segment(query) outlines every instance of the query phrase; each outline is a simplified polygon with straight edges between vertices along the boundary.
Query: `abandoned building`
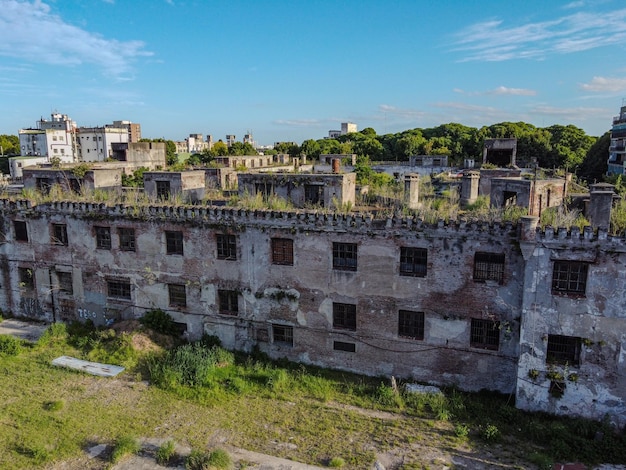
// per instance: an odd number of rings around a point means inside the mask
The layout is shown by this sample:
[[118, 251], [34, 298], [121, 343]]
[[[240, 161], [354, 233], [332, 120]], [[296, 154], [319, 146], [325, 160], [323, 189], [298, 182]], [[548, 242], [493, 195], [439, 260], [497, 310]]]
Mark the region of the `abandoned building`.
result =
[[517, 145], [517, 138], [497, 138], [495, 139], [485, 139], [483, 145], [483, 154], [482, 163], [485, 164], [487, 163], [495, 165], [498, 167], [516, 167]]
[[84, 191], [92, 191], [96, 189], [108, 190], [119, 189], [122, 185], [122, 169], [107, 167], [104, 168], [94, 165], [83, 173], [75, 173], [71, 165], [66, 168], [53, 168], [48, 165], [40, 167], [28, 167], [23, 169], [23, 185], [25, 189], [35, 189], [40, 191], [45, 194], [56, 184], [64, 191], [72, 191], [76, 193], [80, 193]]
[[352, 206], [355, 204], [356, 192], [356, 173], [330, 174], [299, 174], [281, 173], [271, 174], [247, 173], [238, 175], [238, 190], [240, 196], [261, 194], [265, 196], [275, 195], [291, 202], [295, 207], [318, 206], [328, 208], [339, 208], [348, 204]]
[[[249, 350], [256, 346], [272, 357], [372, 375], [395, 376], [472, 391], [483, 389], [516, 394], [518, 408], [601, 419], [606, 415], [616, 424], [626, 423], [626, 239], [608, 235], [606, 228], [537, 228], [537, 216], [523, 217], [518, 225], [457, 222], [427, 224], [417, 218], [295, 210], [291, 212], [253, 211], [202, 206], [139, 205], [133, 206], [70, 202], [34, 203], [28, 200], [0, 199], [1, 271], [0, 309], [16, 316], [51, 322], [89, 319], [102, 326], [120, 319], [140, 318], [147, 310], [159, 308], [170, 314], [192, 340], [206, 333], [218, 336], [227, 348]], [[598, 215], [611, 210], [607, 197], [589, 199]], [[242, 188], [272, 182], [255, 175], [242, 175]], [[350, 175], [323, 175], [349, 182]], [[291, 189], [306, 195], [305, 184]], [[415, 174], [404, 182], [414, 185]]]
[[166, 171], [154, 172], [143, 172], [143, 178], [144, 192], [154, 200], [166, 200], [175, 199], [180, 197], [182, 201], [189, 203], [196, 203], [203, 200], [205, 195], [206, 177], [204, 170], [191, 170], [193, 171], [175, 172]]

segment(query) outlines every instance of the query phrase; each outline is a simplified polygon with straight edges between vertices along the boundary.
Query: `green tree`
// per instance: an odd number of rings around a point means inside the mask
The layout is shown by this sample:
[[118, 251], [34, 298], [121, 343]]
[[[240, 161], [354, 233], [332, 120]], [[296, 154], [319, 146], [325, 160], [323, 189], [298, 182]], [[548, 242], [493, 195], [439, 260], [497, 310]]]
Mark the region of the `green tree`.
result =
[[603, 136], [596, 140], [596, 141], [589, 149], [583, 161], [576, 171], [578, 177], [585, 180], [590, 183], [603, 180], [607, 172], [608, 168], [607, 160], [608, 158], [610, 142], [610, 132], [606, 132]]
[[353, 152], [358, 156], [367, 158], [374, 161], [381, 160], [383, 153], [383, 147], [381, 143], [375, 138], [363, 138], [356, 141], [352, 144], [352, 148]]
[[376, 131], [371, 127], [367, 127], [362, 130], [359, 132], [363, 135], [369, 137], [376, 137]]
[[229, 154], [229, 150], [227, 145], [221, 140], [220, 140], [214, 144], [212, 149], [214, 156], [225, 156]]
[[318, 142], [312, 139], [308, 139], [303, 142], [301, 146], [301, 151], [308, 157], [306, 158], [316, 160], [320, 158], [319, 157], [321, 150], [321, 148]]
[[7, 155], [19, 155], [20, 153], [19, 141], [19, 137], [14, 135], [8, 135], [2, 134], [4, 135], [0, 135], [0, 145], [2, 148], [2, 154], [6, 156]]

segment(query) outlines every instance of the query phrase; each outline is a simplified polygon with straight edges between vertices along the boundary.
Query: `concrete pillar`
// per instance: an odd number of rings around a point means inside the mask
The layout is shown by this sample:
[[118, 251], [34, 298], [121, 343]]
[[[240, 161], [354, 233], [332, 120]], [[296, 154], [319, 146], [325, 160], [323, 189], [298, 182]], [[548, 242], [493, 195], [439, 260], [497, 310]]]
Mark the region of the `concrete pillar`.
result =
[[409, 209], [418, 209], [419, 205], [419, 174], [414, 173], [405, 174], [404, 180], [404, 201]]
[[591, 185], [590, 198], [587, 216], [593, 227], [609, 229], [613, 195], [614, 193], [612, 185], [605, 184]]
[[462, 206], [466, 206], [475, 202], [478, 196], [479, 189], [480, 173], [476, 171], [465, 171], [463, 174], [461, 188], [460, 202]]

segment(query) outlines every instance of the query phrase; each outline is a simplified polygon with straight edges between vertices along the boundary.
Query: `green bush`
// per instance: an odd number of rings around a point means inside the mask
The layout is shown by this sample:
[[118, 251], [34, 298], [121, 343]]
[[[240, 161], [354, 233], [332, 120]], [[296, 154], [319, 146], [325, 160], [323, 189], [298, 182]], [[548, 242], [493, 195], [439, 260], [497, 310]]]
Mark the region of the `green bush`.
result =
[[134, 454], [138, 453], [140, 449], [140, 445], [134, 437], [126, 435], [127, 436], [122, 436], [117, 439], [111, 456], [111, 463], [117, 463], [126, 456], [130, 454]]
[[159, 333], [175, 336], [177, 335], [175, 328], [175, 324], [171, 316], [167, 313], [160, 309], [154, 309], [145, 313], [140, 322], [147, 327]]
[[497, 426], [490, 424], [483, 429], [482, 434], [483, 439], [488, 442], [494, 442], [499, 440], [500, 436], [500, 432]]
[[66, 324], [62, 323], [52, 323], [44, 332], [37, 342], [38, 345], [43, 346], [66, 341], [68, 337], [68, 333]]
[[193, 343], [180, 346], [167, 352], [164, 356], [154, 358], [148, 362], [148, 368], [152, 381], [157, 385], [163, 388], [169, 388], [181, 385], [193, 386], [206, 384], [213, 369], [217, 366], [233, 365], [235, 355], [219, 347], [205, 348], [201, 343]]
[[185, 470], [209, 470], [209, 453], [201, 451], [196, 450], [192, 450], [185, 460]]
[[232, 460], [229, 454], [225, 450], [221, 449], [216, 449], [209, 454], [208, 462], [209, 468], [213, 468], [219, 470], [227, 470], [232, 468], [233, 464]]
[[56, 400], [54, 401], [49, 401], [44, 403], [44, 409], [48, 411], [58, 411], [64, 408], [64, 401], [60, 400]]
[[461, 424], [457, 424], [455, 427], [454, 431], [456, 436], [460, 438], [464, 438], [468, 436], [469, 434], [470, 429], [467, 425]]
[[157, 449], [156, 456], [156, 461], [161, 465], [168, 465], [173, 459], [175, 455], [175, 445], [173, 441], [166, 441]]
[[329, 462], [329, 467], [334, 468], [340, 468], [344, 467], [345, 463], [344, 459], [340, 457], [333, 457]]
[[16, 356], [21, 353], [22, 347], [22, 341], [12, 336], [6, 335], [0, 335], [0, 355], [11, 356]]

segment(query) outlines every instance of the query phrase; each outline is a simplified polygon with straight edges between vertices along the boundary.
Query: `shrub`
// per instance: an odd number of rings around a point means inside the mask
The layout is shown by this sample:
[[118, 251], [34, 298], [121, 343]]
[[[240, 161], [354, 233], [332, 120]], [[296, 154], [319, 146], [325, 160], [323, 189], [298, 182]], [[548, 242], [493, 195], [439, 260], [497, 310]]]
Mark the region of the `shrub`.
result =
[[207, 470], [208, 468], [209, 454], [206, 452], [196, 450], [192, 450], [185, 460], [185, 470]]
[[483, 439], [488, 442], [494, 442], [500, 439], [500, 432], [497, 426], [490, 424], [483, 429], [482, 434]]
[[329, 462], [329, 467], [334, 468], [340, 468], [344, 467], [345, 463], [344, 459], [340, 457], [333, 457]]
[[66, 341], [69, 335], [68, 336], [67, 326], [63, 323], [53, 323], [47, 328], [37, 342], [37, 344], [42, 346], [60, 342]]
[[154, 383], [164, 388], [185, 385], [191, 386], [202, 385], [206, 383], [212, 370], [217, 366], [231, 365], [234, 361], [233, 354], [219, 347], [205, 348], [201, 343], [193, 343], [177, 347], [159, 358], [153, 358], [148, 364], [149, 373]]
[[216, 449], [209, 454], [208, 463], [210, 468], [221, 470], [226, 470], [232, 468], [233, 464], [232, 460], [229, 454], [225, 450], [221, 449]]
[[53, 401], [49, 401], [44, 403], [44, 409], [48, 411], [57, 411], [61, 410], [64, 406], [64, 402], [61, 400], [57, 400]]
[[138, 453], [140, 449], [140, 445], [134, 437], [126, 435], [118, 438], [115, 444], [113, 451], [111, 455], [111, 463], [117, 463], [126, 456], [130, 454], [134, 454]]
[[468, 426], [466, 425], [461, 424], [457, 424], [455, 427], [454, 431], [456, 436], [460, 438], [464, 438], [468, 436], [470, 430]]
[[157, 449], [156, 456], [156, 461], [161, 465], [168, 465], [172, 461], [175, 454], [175, 445], [173, 441], [166, 441]]
[[171, 316], [167, 313], [160, 309], [154, 309], [145, 313], [140, 322], [147, 327], [159, 333], [175, 336], [177, 333], [175, 330], [175, 325]]
[[0, 355], [11, 356], [16, 356], [20, 353], [22, 349], [21, 340], [11, 336], [7, 335], [0, 335]]

